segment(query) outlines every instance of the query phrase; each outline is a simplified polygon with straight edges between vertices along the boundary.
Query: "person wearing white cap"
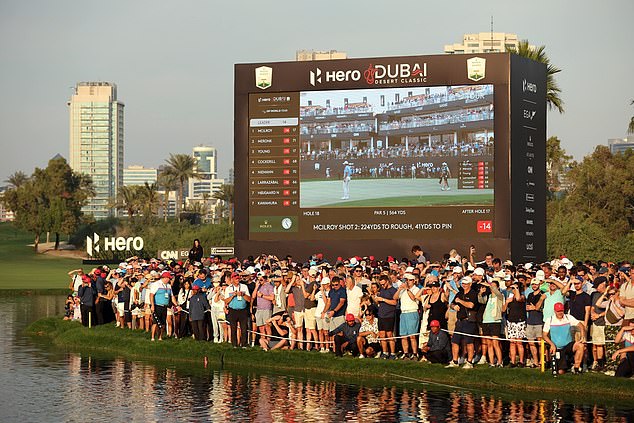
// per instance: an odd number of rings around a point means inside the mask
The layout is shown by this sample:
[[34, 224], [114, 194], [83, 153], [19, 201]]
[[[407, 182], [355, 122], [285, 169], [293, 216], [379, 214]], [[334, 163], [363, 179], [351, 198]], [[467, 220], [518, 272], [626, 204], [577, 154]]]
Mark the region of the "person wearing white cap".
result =
[[451, 305], [452, 309], [456, 310], [457, 314], [457, 320], [455, 330], [451, 340], [453, 361], [446, 367], [457, 367], [461, 344], [465, 343], [467, 352], [467, 360], [462, 368], [468, 369], [473, 368], [474, 346], [474, 338], [472, 335], [477, 335], [477, 330], [476, 306], [478, 302], [477, 293], [472, 287], [472, 279], [468, 276], [461, 278], [461, 288]]
[[350, 193], [350, 182], [352, 175], [353, 170], [351, 165], [352, 164], [347, 161], [342, 162], [344, 166], [343, 175], [343, 195], [341, 199], [345, 200], [349, 199]]
[[452, 188], [450, 188], [448, 183], [448, 179], [451, 178], [451, 172], [447, 163], [443, 162], [441, 166], [441, 174], [439, 182], [442, 191], [448, 191]]
[[328, 341], [329, 322], [326, 321], [325, 316], [326, 311], [325, 309], [329, 296], [331, 282], [329, 277], [322, 277], [319, 290], [314, 297], [317, 302], [315, 310], [316, 321], [320, 344], [320, 352], [324, 353], [329, 351], [325, 346], [324, 342]]

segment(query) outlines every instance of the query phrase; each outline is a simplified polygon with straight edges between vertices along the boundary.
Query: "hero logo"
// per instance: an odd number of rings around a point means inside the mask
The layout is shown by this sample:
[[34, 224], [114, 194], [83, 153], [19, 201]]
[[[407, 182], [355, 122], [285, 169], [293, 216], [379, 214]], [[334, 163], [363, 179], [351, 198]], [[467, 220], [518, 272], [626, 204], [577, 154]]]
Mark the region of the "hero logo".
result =
[[359, 81], [361, 77], [360, 71], [356, 70], [349, 70], [345, 71], [341, 70], [327, 71], [323, 72], [319, 67], [314, 71], [310, 71], [310, 84], [314, 86], [322, 83], [322, 73], [324, 76], [325, 82], [338, 82]]
[[[144, 246], [144, 240], [140, 237], [103, 237], [104, 245], [103, 251], [141, 251]], [[92, 237], [86, 237], [86, 250], [88, 255], [92, 257], [95, 253], [99, 253], [101, 250], [99, 243], [100, 237], [98, 234], [94, 233]]]
[[537, 85], [534, 83], [529, 82], [525, 79], [524, 79], [522, 84], [523, 86], [523, 92], [528, 92], [526, 91], [533, 93], [537, 93]]
[[[427, 72], [427, 65], [425, 62], [422, 66], [416, 63], [412, 66], [409, 64], [379, 65], [371, 65], [365, 70], [364, 75], [366, 82], [371, 85], [379, 84], [382, 79], [389, 78], [421, 78], [423, 81], [411, 81], [414, 82], [426, 82]], [[404, 83], [409, 81], [400, 81]]]
[[[368, 68], [362, 73], [364, 78], [369, 85], [387, 84], [396, 83], [415, 83], [426, 82], [427, 74], [427, 63], [421, 65], [417, 63], [412, 65], [400, 63], [402, 64], [376, 65], [370, 64]], [[314, 70], [309, 72], [309, 81], [312, 86], [326, 82], [340, 82], [359, 81], [362, 76], [361, 70], [342, 70], [322, 71], [319, 67]]]

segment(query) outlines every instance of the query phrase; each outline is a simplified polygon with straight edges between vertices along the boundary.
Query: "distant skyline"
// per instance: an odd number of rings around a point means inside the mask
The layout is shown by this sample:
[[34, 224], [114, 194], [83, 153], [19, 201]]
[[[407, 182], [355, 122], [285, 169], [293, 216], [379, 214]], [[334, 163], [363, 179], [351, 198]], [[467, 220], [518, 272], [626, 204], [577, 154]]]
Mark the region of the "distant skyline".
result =
[[57, 152], [69, 160], [69, 112], [66, 104], [77, 81], [105, 81], [117, 83], [119, 100], [125, 103], [125, 165], [161, 166], [170, 153], [190, 153], [195, 145], [204, 144], [217, 148], [219, 176], [226, 178], [233, 163], [233, 75], [235, 63], [293, 61], [298, 49], [345, 51], [350, 58], [407, 55], [442, 54], [444, 45], [461, 42], [463, 34], [490, 31], [490, 15], [494, 15], [494, 31], [515, 33], [535, 45], [544, 45], [552, 62], [563, 70], [557, 77], [567, 112], [562, 115], [549, 111], [547, 136], [558, 136], [567, 152], [579, 159], [610, 138], [624, 137], [634, 107], [629, 105], [634, 96], [634, 58], [631, 32], [634, 1], [622, 0], [600, 3], [587, 1], [569, 2], [537, 1], [510, 6], [507, 1], [422, 3], [346, 2], [326, 0], [319, 3], [282, 0], [266, 3], [249, 1], [218, 3], [199, 0], [180, 2], [138, 0], [133, 2], [115, 1], [103, 3], [91, 2], [30, 0], [26, 2], [0, 1], [0, 126], [0, 186], [16, 170], [31, 174], [35, 166], [44, 167]]

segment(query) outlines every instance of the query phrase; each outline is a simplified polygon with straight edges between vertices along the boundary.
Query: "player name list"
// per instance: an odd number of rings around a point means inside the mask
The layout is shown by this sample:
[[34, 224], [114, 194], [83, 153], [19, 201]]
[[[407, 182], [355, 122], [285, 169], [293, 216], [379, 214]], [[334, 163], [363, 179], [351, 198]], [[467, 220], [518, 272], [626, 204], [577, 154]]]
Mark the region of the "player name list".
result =
[[296, 223], [299, 206], [299, 161], [300, 157], [299, 136], [299, 93], [267, 93], [265, 94], [251, 94], [249, 98], [249, 201], [251, 224], [251, 231], [259, 232], [259, 228], [268, 232], [279, 230], [286, 231], [276, 217], [287, 217], [286, 225]]

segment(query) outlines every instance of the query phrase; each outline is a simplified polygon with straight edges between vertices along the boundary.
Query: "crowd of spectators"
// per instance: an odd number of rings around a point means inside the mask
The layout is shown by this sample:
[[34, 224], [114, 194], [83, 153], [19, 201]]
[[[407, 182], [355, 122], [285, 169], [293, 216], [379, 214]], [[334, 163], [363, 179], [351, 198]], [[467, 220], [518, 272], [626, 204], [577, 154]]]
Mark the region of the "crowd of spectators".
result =
[[316, 123], [309, 123], [307, 124], [303, 123], [300, 127], [300, 134], [303, 135], [332, 134], [348, 134], [358, 132], [369, 132], [375, 130], [373, 120], [367, 120], [365, 121], [330, 122]]
[[455, 144], [452, 142], [434, 143], [431, 147], [427, 144], [415, 143], [411, 143], [407, 148], [403, 145], [395, 145], [384, 148], [374, 148], [363, 146], [355, 146], [349, 149], [335, 148], [331, 150], [317, 150], [313, 149], [310, 153], [304, 152], [301, 153], [301, 159], [313, 161], [336, 160], [348, 160], [352, 161], [362, 159], [386, 158], [433, 157], [438, 157], [485, 156], [493, 154], [493, 138], [489, 142], [469, 141], [459, 141]]
[[431, 114], [426, 114], [392, 118], [392, 120], [379, 123], [379, 134], [383, 131], [389, 131], [412, 128], [423, 128], [433, 126], [458, 123], [463, 123], [476, 121], [491, 120], [495, 117], [491, 106], [480, 107], [443, 112]]
[[493, 95], [493, 87], [490, 85], [479, 85], [475, 86], [448, 87], [446, 92], [417, 95], [406, 97], [401, 101], [388, 104], [388, 110], [395, 110], [404, 109], [422, 106], [462, 100], [478, 100], [483, 98], [487, 95]]
[[300, 117], [323, 116], [364, 113], [373, 113], [373, 109], [372, 105], [365, 103], [355, 103], [342, 106], [343, 107], [317, 106], [313, 105], [300, 107]]
[[[115, 320], [118, 327], [148, 331], [153, 342], [165, 336], [220, 343], [229, 342], [235, 347], [258, 347], [265, 351], [276, 349], [299, 349], [359, 357], [424, 361], [469, 369], [477, 365], [496, 367], [531, 367], [550, 366], [554, 373], [593, 371], [614, 372], [617, 376], [632, 377], [634, 369], [634, 270], [629, 262], [577, 262], [561, 257], [548, 262], [515, 264], [486, 253], [482, 261], [476, 261], [474, 247], [462, 258], [455, 249], [437, 261], [429, 261], [419, 246], [413, 246], [411, 258], [339, 257], [329, 263], [321, 253], [300, 261], [289, 255], [281, 259], [271, 255], [225, 260], [218, 256], [205, 257], [195, 260], [163, 262], [132, 257], [113, 269], [102, 266], [85, 273], [80, 269], [69, 272], [73, 294], [68, 298], [69, 318], [78, 317], [84, 325], [106, 324]], [[547, 356], [543, 364], [538, 350], [542, 338], [546, 344]]]

